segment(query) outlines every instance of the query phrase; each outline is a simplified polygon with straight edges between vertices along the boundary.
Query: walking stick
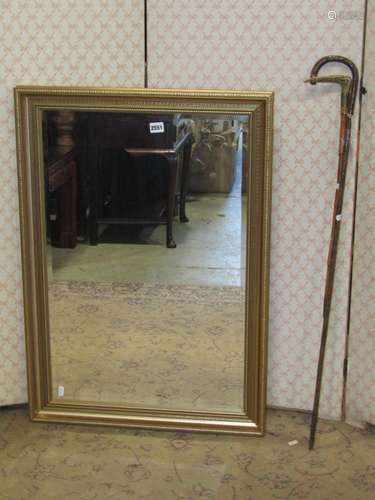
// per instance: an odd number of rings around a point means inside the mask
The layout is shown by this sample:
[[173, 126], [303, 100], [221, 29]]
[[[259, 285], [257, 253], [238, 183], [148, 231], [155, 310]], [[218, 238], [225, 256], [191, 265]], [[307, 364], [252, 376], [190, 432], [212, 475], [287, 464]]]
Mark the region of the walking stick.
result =
[[[321, 336], [321, 341], [318, 365], [313, 409], [310, 429], [309, 450], [313, 449], [319, 410], [319, 406], [324, 360], [326, 345], [333, 290], [341, 217], [342, 211], [351, 132], [351, 119], [353, 114], [358, 84], [358, 71], [354, 63], [345, 57], [333, 55], [324, 57], [318, 60], [311, 70], [310, 78], [305, 81], [314, 84], [322, 82], [335, 83], [341, 85], [341, 100], [339, 150], [339, 155], [337, 175], [337, 182], [334, 202], [330, 243], [327, 261], [326, 277], [323, 308], [323, 322]], [[351, 76], [341, 75], [317, 76], [320, 69], [326, 64], [332, 62], [338, 62], [347, 66], [351, 71]]]

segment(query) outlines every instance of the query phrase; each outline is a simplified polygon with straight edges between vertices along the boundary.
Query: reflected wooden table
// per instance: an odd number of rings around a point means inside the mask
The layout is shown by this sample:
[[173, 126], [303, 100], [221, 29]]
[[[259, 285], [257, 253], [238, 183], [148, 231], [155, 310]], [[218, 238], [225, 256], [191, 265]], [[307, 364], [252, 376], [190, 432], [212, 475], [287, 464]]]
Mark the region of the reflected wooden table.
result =
[[[171, 148], [161, 148], [125, 147], [123, 148], [131, 157], [144, 159], [149, 158], [156, 158], [164, 160], [168, 166], [167, 204], [165, 216], [153, 217], [133, 217], [101, 218], [97, 216], [97, 202], [96, 202], [99, 185], [97, 167], [91, 182], [89, 229], [89, 233], [90, 243], [95, 246], [98, 242], [98, 224], [136, 225], [161, 224], [166, 225], [166, 246], [169, 248], [176, 248], [176, 243], [173, 237], [173, 221], [177, 208], [180, 222], [187, 223], [188, 219], [186, 215], [186, 197], [189, 179], [190, 163], [192, 143], [193, 138], [191, 132], [184, 132], [182, 135]], [[180, 154], [182, 154], [182, 162], [179, 161]]]
[[[170, 149], [126, 148], [126, 152], [131, 156], [141, 158], [150, 156], [163, 158], [168, 164], [167, 210], [165, 219], [161, 217], [154, 221], [146, 219], [143, 223], [146, 224], [151, 223], [166, 224], [166, 244], [168, 248], [175, 248], [176, 244], [173, 238], [173, 222], [176, 206], [176, 190], [179, 216], [180, 222], [185, 223], [189, 221], [186, 215], [186, 197], [189, 178], [192, 138], [192, 134], [188, 131], [177, 142], [174, 148]], [[179, 172], [179, 162], [178, 160], [180, 152], [182, 152], [182, 165], [181, 172]], [[178, 178], [180, 178], [180, 185], [178, 190], [177, 183]]]

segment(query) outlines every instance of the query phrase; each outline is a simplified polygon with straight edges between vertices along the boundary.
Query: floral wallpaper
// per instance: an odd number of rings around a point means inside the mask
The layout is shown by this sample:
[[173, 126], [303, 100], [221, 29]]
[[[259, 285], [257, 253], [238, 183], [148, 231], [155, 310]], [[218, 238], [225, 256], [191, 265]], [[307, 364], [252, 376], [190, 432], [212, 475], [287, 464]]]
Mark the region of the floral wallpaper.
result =
[[[314, 383], [320, 336], [325, 268], [330, 230], [332, 200], [335, 188], [338, 138], [339, 92], [335, 85], [310, 86], [303, 83], [315, 61], [323, 55], [337, 53], [352, 58], [359, 66], [362, 46], [363, 0], [346, 1], [244, 0], [208, 1], [198, 0], [148, 0], [148, 23], [149, 87], [263, 89], [275, 91], [275, 122], [269, 363], [268, 396], [270, 405], [308, 409], [312, 406]], [[18, 209], [13, 98], [13, 85], [27, 83], [128, 86], [143, 86], [143, 0], [91, 0], [37, 1], [1, 0], [0, 54], [2, 70], [0, 74], [0, 120], [1, 124], [0, 213], [0, 405], [22, 402], [26, 399]], [[321, 415], [338, 418], [341, 410], [342, 378], [348, 297], [355, 155], [353, 150], [350, 161], [326, 365]], [[330, 72], [342, 71], [331, 66]]]
[[375, 269], [374, 265], [375, 259], [375, 132], [375, 96], [373, 90], [375, 86], [375, 0], [369, 0], [368, 5], [368, 16], [364, 73], [364, 85], [369, 91], [363, 98], [360, 152], [354, 254], [351, 320], [349, 342], [349, 356], [346, 413], [346, 418], [354, 423], [362, 423], [369, 422], [375, 425], [375, 375], [374, 364], [375, 342]]
[[23, 84], [43, 84], [129, 86], [143, 86], [143, 68], [143, 1], [137, 0], [30, 0], [26, 2], [21, 0], [0, 0], [0, 59], [1, 63], [0, 90], [0, 275], [0, 406], [26, 401], [26, 388], [22, 293], [19, 229], [18, 200], [13, 92], [14, 85]]
[[[248, 1], [242, 0], [214, 1], [192, 0], [181, 2], [170, 0], [149, 0], [148, 45], [149, 61], [149, 84], [154, 87], [231, 88], [275, 91], [275, 114], [270, 306], [268, 401], [271, 405], [308, 409], [312, 406], [322, 318], [322, 303], [333, 200], [336, 183], [340, 93], [337, 85], [310, 86], [303, 83], [317, 59], [328, 54], [342, 54], [360, 64], [362, 43], [363, 1], [311, 1], [297, 2], [293, 0]], [[354, 155], [352, 153], [349, 166], [346, 196], [342, 222], [335, 291], [330, 326], [321, 408], [321, 416], [339, 417], [341, 412], [343, 365], [348, 297], [353, 196]], [[344, 68], [332, 66], [326, 70], [332, 73], [341, 72]]]

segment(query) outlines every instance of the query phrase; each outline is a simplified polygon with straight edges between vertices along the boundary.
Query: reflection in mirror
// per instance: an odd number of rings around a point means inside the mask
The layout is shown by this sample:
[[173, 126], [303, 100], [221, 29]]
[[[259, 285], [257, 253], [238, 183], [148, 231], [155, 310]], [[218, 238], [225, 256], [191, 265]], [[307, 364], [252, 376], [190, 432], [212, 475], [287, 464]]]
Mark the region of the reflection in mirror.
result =
[[53, 397], [79, 401], [91, 401], [145, 407], [241, 413], [244, 409], [246, 215], [247, 211], [248, 145], [248, 116], [208, 114], [152, 114], [70, 111], [43, 111], [43, 142], [45, 175], [50, 337]]

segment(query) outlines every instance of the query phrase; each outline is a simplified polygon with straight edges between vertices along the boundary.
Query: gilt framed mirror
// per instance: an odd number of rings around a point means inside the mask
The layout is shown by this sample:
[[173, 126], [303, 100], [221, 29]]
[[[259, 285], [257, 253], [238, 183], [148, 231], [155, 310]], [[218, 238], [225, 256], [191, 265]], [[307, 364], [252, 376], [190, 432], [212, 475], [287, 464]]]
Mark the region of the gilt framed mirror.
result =
[[30, 413], [32, 420], [166, 429], [241, 433], [259, 435], [264, 432], [266, 395], [266, 347], [268, 314], [273, 92], [52, 87], [22, 86], [15, 88], [17, 145], [20, 201], [25, 319]]

